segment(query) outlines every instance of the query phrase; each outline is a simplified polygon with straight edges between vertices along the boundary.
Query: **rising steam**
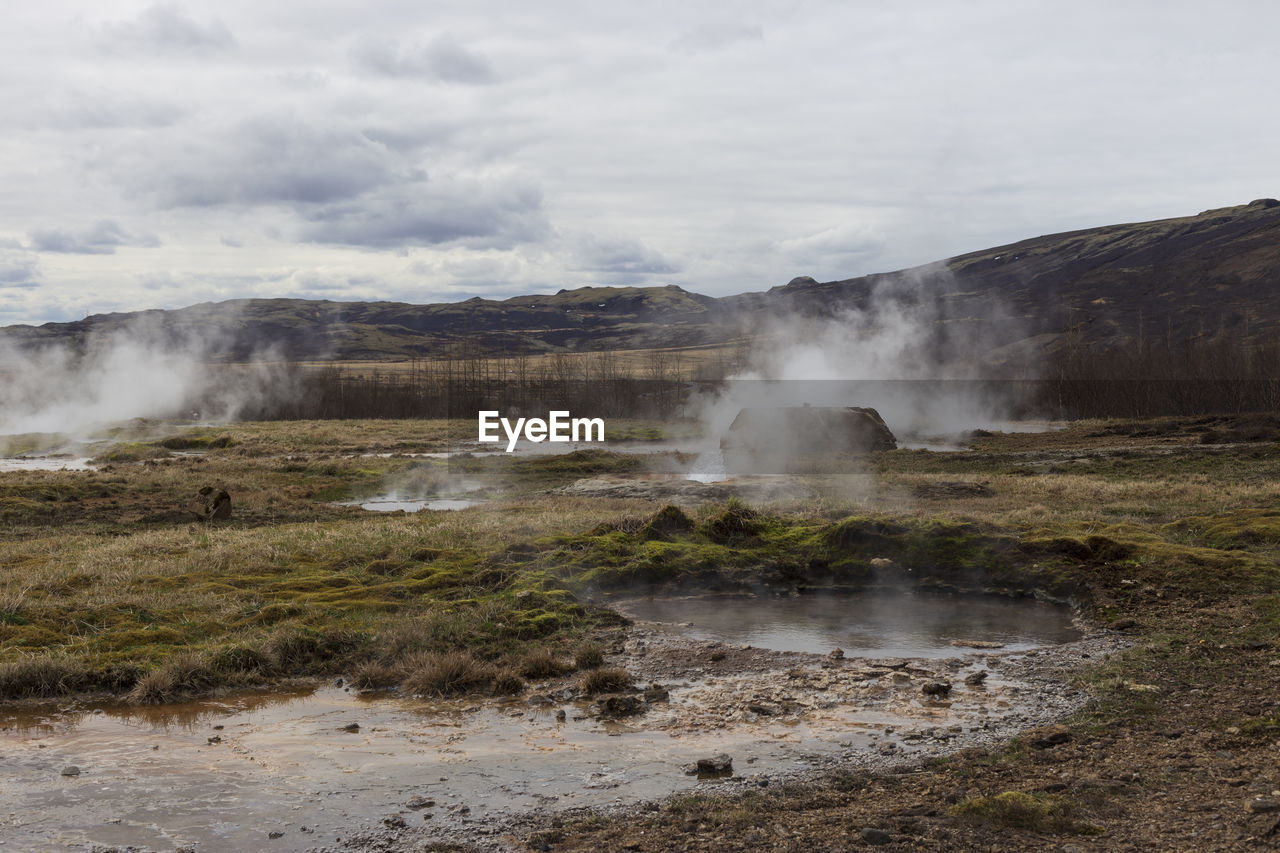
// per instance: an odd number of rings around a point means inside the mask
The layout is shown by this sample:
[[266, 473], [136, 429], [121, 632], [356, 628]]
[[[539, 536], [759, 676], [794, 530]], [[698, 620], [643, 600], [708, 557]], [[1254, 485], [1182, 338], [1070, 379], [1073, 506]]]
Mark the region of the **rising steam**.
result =
[[270, 351], [261, 352], [247, 364], [212, 366], [209, 358], [228, 343], [230, 322], [213, 326], [162, 324], [144, 318], [112, 331], [91, 332], [80, 347], [59, 344], [21, 349], [11, 346], [0, 347], [0, 437], [34, 433], [59, 434], [78, 439], [89, 438], [106, 425], [136, 418], [179, 418], [209, 421], [231, 420], [245, 406], [288, 391], [283, 370]]

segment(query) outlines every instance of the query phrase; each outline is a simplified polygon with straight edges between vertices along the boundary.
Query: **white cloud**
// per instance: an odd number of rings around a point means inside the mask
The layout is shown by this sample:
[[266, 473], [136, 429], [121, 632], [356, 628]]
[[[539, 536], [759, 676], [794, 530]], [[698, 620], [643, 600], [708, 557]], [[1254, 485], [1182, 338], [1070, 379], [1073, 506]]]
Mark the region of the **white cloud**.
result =
[[365, 4], [230, 0], [211, 6], [107, 0], [91, 8], [53, 0], [9, 9], [0, 39], [9, 72], [0, 81], [7, 130], [0, 142], [2, 323], [224, 298], [307, 292], [431, 299], [547, 290], [592, 283], [674, 283], [713, 294], [768, 288], [803, 273], [826, 279], [905, 267], [1029, 236], [1106, 223], [1179, 215], [1280, 193], [1274, 147], [1280, 116], [1265, 109], [1280, 63], [1271, 43], [1280, 8], [1256, 2], [1208, 8], [1183, 2], [1081, 0], [1070, 10], [1005, 0], [974, 5], [924, 0], [909, 7], [820, 1], [781, 8], [756, 3], [728, 10], [685, 3], [605, 4], [372, 0]]

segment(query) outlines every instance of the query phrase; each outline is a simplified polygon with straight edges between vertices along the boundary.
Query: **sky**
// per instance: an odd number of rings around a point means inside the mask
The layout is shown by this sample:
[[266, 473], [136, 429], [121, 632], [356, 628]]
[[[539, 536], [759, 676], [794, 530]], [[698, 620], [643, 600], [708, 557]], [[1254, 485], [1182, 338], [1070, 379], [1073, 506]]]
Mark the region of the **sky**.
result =
[[547, 292], [588, 285], [667, 285], [715, 295], [767, 289], [804, 274], [824, 281], [904, 268], [1037, 235], [1106, 224], [1180, 216], [1280, 194], [1280, 113], [1272, 108], [1280, 67], [1280, 5], [1266, 0], [1203, 2], [972, 0], [792, 2], [538, 2], [415, 0], [222, 0], [214, 2], [47, 2], [8, 5], [0, 44], [0, 325], [72, 320], [88, 315], [258, 296], [431, 302]]

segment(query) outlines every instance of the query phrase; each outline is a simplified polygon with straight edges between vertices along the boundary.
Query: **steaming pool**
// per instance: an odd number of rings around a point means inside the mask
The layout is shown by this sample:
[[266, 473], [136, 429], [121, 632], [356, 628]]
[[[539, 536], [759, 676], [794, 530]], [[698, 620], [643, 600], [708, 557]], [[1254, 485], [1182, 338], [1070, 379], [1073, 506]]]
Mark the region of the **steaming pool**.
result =
[[485, 503], [484, 499], [452, 498], [437, 497], [408, 499], [393, 497], [379, 497], [362, 500], [343, 502], [338, 505], [357, 506], [364, 510], [376, 512], [417, 512], [422, 510], [451, 511], [464, 509]]
[[947, 658], [974, 647], [1019, 651], [1078, 640], [1082, 633], [1074, 627], [1071, 608], [1039, 601], [988, 596], [969, 596], [877, 594], [855, 596], [815, 594], [785, 597], [740, 597], [718, 596], [635, 599], [614, 603], [614, 607], [635, 619], [656, 623], [694, 638], [789, 652], [824, 654], [837, 647], [855, 657]]

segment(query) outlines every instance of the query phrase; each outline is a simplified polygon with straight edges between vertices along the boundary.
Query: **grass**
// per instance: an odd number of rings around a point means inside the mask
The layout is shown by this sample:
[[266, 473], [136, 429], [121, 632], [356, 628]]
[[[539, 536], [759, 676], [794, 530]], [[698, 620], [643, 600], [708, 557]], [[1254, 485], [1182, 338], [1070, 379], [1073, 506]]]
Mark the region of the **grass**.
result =
[[[585, 597], [607, 589], [834, 585], [855, 588], [889, 584], [957, 592], [1042, 593], [1089, 603], [1094, 618], [1105, 623], [1146, 607], [1156, 587], [1204, 602], [1240, 597], [1248, 617], [1170, 634], [1176, 647], [1253, 642], [1279, 632], [1280, 454], [1274, 446], [1183, 447], [1176, 453], [1136, 444], [1102, 445], [1143, 430], [1091, 422], [1039, 436], [995, 434], [966, 454], [897, 451], [875, 458], [864, 489], [788, 506], [750, 507], [737, 502], [693, 508], [547, 495], [542, 491], [581, 477], [636, 470], [640, 457], [587, 450], [558, 457], [453, 459], [441, 464], [394, 455], [449, 447], [469, 426], [446, 421], [249, 423], [183, 433], [159, 423], [133, 423], [116, 437], [122, 454], [148, 448], [139, 462], [115, 462], [92, 472], [13, 472], [0, 481], [0, 510], [10, 534], [0, 545], [0, 696], [13, 698], [104, 690], [149, 701], [218, 687], [342, 673], [361, 689], [400, 685], [421, 656], [465, 653], [494, 671], [479, 689], [515, 690], [514, 681], [602, 667], [604, 654], [586, 638], [613, 618], [582, 604]], [[382, 516], [328, 502], [406, 481], [446, 488], [458, 478], [490, 476], [513, 485], [503, 499], [464, 512]], [[196, 524], [176, 509], [201, 485], [226, 485], [235, 511], [229, 524]], [[980, 478], [994, 493], [980, 500], [911, 498], [915, 484]], [[178, 446], [203, 450], [200, 456], [162, 456]]]
[[966, 799], [949, 810], [952, 815], [965, 821], [985, 825], [999, 829], [1012, 829], [1051, 834], [1073, 833], [1094, 834], [1096, 829], [1075, 819], [1072, 804], [1063, 797], [1047, 794], [1006, 791], [996, 795]]

